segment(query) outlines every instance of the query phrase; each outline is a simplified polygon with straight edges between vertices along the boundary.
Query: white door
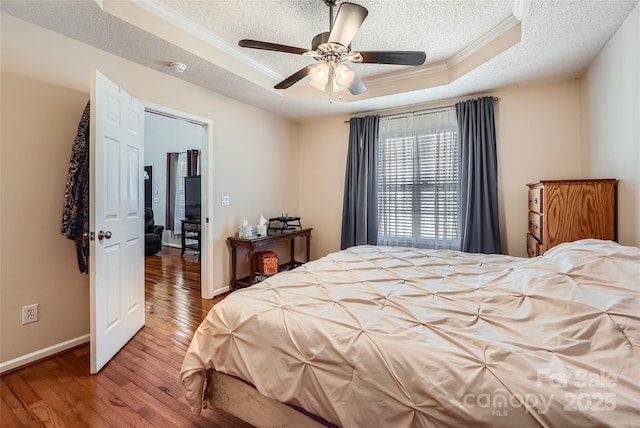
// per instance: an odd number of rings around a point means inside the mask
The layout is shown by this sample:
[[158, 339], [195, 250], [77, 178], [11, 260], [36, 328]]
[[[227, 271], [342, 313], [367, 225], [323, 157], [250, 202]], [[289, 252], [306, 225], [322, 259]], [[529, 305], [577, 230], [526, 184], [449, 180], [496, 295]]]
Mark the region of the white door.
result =
[[91, 86], [90, 197], [90, 230], [94, 235], [90, 245], [91, 373], [97, 373], [144, 325], [145, 317], [144, 272], [144, 193], [143, 189], [144, 155], [144, 109], [141, 103], [134, 99], [103, 75], [97, 70]]

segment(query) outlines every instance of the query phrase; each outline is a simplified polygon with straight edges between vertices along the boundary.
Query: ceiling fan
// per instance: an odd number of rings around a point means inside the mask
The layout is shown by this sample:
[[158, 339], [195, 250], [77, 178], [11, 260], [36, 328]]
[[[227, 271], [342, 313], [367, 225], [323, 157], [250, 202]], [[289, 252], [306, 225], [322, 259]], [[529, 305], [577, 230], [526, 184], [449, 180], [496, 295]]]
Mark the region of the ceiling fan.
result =
[[239, 41], [239, 46], [249, 48], [274, 51], [308, 56], [316, 59], [319, 63], [306, 66], [274, 86], [275, 89], [286, 89], [305, 77], [310, 76], [310, 85], [322, 91], [337, 92], [348, 88], [353, 95], [358, 95], [363, 93], [368, 89], [361, 80], [345, 62], [387, 64], [415, 66], [422, 65], [426, 59], [426, 53], [419, 51], [352, 51], [350, 45], [352, 40], [369, 13], [366, 8], [353, 3], [345, 2], [340, 5], [335, 21], [333, 17], [333, 9], [338, 0], [323, 0], [330, 10], [330, 31], [318, 34], [313, 38], [311, 50], [290, 46], [260, 41], [245, 39]]

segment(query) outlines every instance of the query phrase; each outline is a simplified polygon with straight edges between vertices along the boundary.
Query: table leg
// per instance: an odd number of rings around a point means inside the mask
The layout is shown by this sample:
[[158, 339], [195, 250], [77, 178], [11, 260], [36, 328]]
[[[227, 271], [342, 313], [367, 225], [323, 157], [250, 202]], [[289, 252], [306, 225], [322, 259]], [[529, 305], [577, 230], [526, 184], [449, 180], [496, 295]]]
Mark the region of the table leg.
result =
[[185, 232], [184, 221], [182, 224], [181, 244], [181, 256], [183, 256], [185, 252]]
[[253, 285], [255, 282], [255, 274], [257, 267], [257, 265], [255, 259], [255, 252], [253, 251], [248, 251], [250, 269], [249, 280], [250, 285]]
[[231, 282], [230, 280], [232, 290], [235, 289], [236, 285], [236, 247], [232, 245], [231, 260]]
[[293, 268], [295, 263], [295, 237], [294, 237], [290, 239], [290, 260], [289, 264], [290, 268]]
[[312, 236], [308, 235], [306, 237], [306, 262], [309, 262], [310, 260], [310, 241], [311, 237]]

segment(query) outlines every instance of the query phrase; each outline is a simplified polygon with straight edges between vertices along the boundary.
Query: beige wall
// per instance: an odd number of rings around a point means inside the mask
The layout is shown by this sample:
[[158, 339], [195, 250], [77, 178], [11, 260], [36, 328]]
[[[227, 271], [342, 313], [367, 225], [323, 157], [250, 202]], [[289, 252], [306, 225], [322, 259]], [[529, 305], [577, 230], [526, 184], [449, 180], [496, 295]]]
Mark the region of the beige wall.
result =
[[299, 179], [300, 213], [305, 226], [309, 226], [314, 228], [311, 251], [313, 259], [317, 258], [338, 250], [340, 246], [342, 212], [346, 161], [349, 133], [349, 124], [344, 122], [349, 116], [333, 116], [307, 122], [300, 127], [299, 146], [299, 155], [300, 175]]
[[[0, 355], [1, 363], [89, 334], [88, 279], [78, 272], [72, 244], [59, 234], [64, 189], [71, 147], [83, 107], [88, 98], [92, 69], [97, 68], [137, 98], [212, 120], [213, 136], [213, 210], [211, 223], [215, 242], [213, 252], [214, 288], [227, 287], [229, 279], [229, 257], [226, 237], [236, 232], [238, 224], [245, 218], [255, 224], [261, 214], [271, 216], [286, 210], [291, 213], [298, 212], [298, 189], [295, 185], [298, 175], [297, 126], [274, 115], [144, 67], [54, 33], [2, 14], [1, 28], [2, 58], [2, 176], [1, 215], [2, 255], [0, 274], [2, 337]], [[40, 321], [23, 327], [20, 323], [21, 306], [32, 303], [40, 303]], [[220, 207], [221, 194], [230, 195], [231, 206]]]
[[582, 167], [584, 176], [605, 176], [618, 178], [618, 239], [621, 244], [640, 246], [640, 5], [634, 10], [596, 58], [581, 81]]
[[[496, 125], [499, 166], [500, 219], [504, 252], [517, 256], [526, 256], [527, 204], [527, 184], [541, 179], [580, 178], [578, 90], [578, 81], [571, 80], [559, 83], [529, 86], [492, 93], [502, 99], [496, 103]], [[349, 127], [344, 121], [349, 117], [340, 115], [302, 123], [300, 130], [300, 208], [305, 222], [317, 229], [313, 242], [313, 253], [316, 258], [339, 249], [343, 191]], [[422, 107], [427, 108], [455, 103], [451, 100]], [[420, 107], [412, 106], [411, 111]]]
[[580, 178], [579, 99], [577, 81], [572, 80], [559, 83], [529, 86], [495, 93], [502, 100], [497, 104], [496, 124], [499, 171], [500, 217], [503, 245], [503, 252], [515, 256], [526, 256], [526, 233], [528, 224], [527, 211], [527, 188], [525, 184], [544, 179]]
[[[74, 243], [60, 234], [64, 193], [72, 143], [76, 133], [78, 122], [88, 99], [88, 94], [2, 72], [2, 127], [1, 134], [2, 166], [0, 178], [2, 208], [1, 229], [2, 263], [0, 288], [1, 340], [0, 358], [2, 362], [50, 346], [89, 334], [89, 280], [87, 275], [78, 273]], [[33, 303], [39, 303], [39, 322], [21, 325], [21, 307]]]

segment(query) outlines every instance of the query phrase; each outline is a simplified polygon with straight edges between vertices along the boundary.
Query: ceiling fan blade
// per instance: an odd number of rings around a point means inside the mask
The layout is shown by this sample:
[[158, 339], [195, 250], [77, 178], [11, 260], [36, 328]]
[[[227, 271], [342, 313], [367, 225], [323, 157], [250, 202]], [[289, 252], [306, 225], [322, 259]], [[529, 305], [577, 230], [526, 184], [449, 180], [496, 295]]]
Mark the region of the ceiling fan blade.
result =
[[352, 95], [359, 95], [367, 91], [367, 87], [366, 86], [362, 81], [356, 74], [354, 78], [354, 79], [349, 87], [349, 90]]
[[309, 51], [307, 49], [277, 44], [247, 39], [239, 40], [239, 46], [249, 48], [282, 52], [286, 53], [297, 54], [301, 55]]
[[361, 51], [359, 52], [362, 57], [361, 63], [367, 63], [390, 64], [403, 65], [418, 66], [423, 64], [426, 60], [426, 55], [424, 52], [416, 51]]
[[340, 5], [339, 9], [328, 39], [329, 43], [337, 43], [345, 47], [349, 46], [353, 38], [369, 13], [367, 9], [357, 4], [345, 2]]
[[308, 65], [282, 81], [273, 87], [276, 89], [286, 89], [299, 81], [308, 75], [310, 70], [315, 65]]

